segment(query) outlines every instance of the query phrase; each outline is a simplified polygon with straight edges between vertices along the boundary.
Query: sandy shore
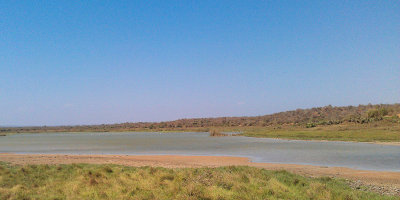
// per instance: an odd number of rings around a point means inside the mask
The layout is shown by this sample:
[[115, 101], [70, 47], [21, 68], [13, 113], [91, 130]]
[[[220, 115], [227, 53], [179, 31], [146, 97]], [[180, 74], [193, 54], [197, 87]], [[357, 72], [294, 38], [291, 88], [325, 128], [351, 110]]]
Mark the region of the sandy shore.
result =
[[368, 186], [386, 189], [400, 193], [400, 172], [386, 172], [378, 171], [358, 170], [341, 167], [325, 167], [308, 165], [286, 164], [258, 163], [250, 162], [249, 158], [241, 157], [215, 156], [188, 156], [166, 155], [139, 155], [135, 156], [121, 155], [77, 155], [25, 154], [0, 154], [0, 161], [8, 162], [14, 164], [66, 164], [79, 163], [102, 164], [117, 164], [129, 166], [153, 166], [171, 168], [196, 167], [242, 166], [251, 166], [263, 168], [270, 170], [283, 170], [302, 175], [312, 177], [318, 177], [322, 176], [335, 177], [356, 181]]
[[396, 146], [400, 146], [400, 142], [368, 142], [374, 144], [387, 145]]
[[354, 141], [350, 141], [332, 140], [321, 140], [315, 139], [317, 140], [305, 139], [298, 139], [280, 138], [271, 138], [269, 139], [274, 139], [290, 141], [303, 141], [320, 142], [348, 142], [357, 143], [374, 144], [382, 145], [395, 146], [400, 146], [400, 142], [382, 142], [378, 141], [372, 142], [366, 142]]

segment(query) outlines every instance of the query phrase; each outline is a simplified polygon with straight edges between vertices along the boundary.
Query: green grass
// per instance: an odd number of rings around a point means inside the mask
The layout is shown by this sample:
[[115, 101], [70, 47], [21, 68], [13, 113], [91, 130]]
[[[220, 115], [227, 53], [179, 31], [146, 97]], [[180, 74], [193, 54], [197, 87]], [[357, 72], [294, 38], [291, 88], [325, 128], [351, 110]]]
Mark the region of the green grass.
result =
[[244, 132], [246, 136], [255, 137], [285, 138], [286, 139], [314, 140], [346, 141], [369, 142], [400, 142], [400, 131], [399, 127], [373, 127], [361, 126], [331, 125], [331, 126], [308, 128], [300, 128], [294, 127], [275, 129], [268, 128], [250, 129]]
[[61, 165], [40, 165], [16, 166], [0, 163], [0, 199], [186, 199], [300, 199], [344, 199], [348, 200], [355, 199], [399, 199], [392, 196], [383, 196], [376, 194], [352, 189], [342, 181], [328, 178], [307, 178], [282, 171], [271, 171], [250, 167], [196, 168], [171, 169], [146, 167], [139, 168], [113, 165], [95, 165], [83, 164]]
[[290, 125], [263, 127], [214, 127], [215, 130], [222, 132], [226, 131], [229, 132], [243, 132], [243, 136], [254, 137], [279, 138], [284, 139], [311, 140], [347, 141], [364, 142], [400, 142], [400, 126], [391, 124], [341, 124], [339, 125], [321, 125], [311, 128], [307, 128], [303, 126]]

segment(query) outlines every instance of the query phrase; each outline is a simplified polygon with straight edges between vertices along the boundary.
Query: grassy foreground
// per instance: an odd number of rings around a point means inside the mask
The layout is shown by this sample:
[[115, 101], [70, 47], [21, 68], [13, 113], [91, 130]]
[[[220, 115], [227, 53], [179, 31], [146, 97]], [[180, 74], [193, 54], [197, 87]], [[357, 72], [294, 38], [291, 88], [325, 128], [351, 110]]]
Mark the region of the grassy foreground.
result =
[[0, 199], [344, 199], [348, 200], [355, 199], [399, 199], [395, 197], [385, 196], [367, 192], [353, 190], [343, 182], [327, 178], [307, 178], [282, 171], [271, 171], [250, 167], [196, 168], [171, 169], [146, 167], [139, 168], [114, 165], [95, 165], [83, 164], [61, 165], [43, 165], [15, 166], [0, 162]]

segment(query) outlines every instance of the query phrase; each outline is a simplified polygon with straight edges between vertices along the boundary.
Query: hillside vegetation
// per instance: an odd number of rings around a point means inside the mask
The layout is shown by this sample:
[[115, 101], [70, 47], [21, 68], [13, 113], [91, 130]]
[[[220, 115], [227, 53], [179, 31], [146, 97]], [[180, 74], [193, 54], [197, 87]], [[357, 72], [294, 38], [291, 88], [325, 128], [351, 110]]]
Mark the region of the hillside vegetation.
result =
[[329, 178], [308, 178], [283, 171], [270, 171], [258, 168], [248, 167], [193, 168], [171, 169], [147, 167], [129, 167], [114, 165], [93, 165], [83, 164], [61, 165], [40, 165], [18, 166], [0, 163], [0, 199], [124, 199], [220, 199], [327, 199], [347, 200], [366, 199], [370, 200], [377, 199], [399, 199], [393, 196], [384, 196], [360, 190], [353, 190], [345, 182]]
[[213, 132], [233, 131], [244, 132], [246, 136], [298, 139], [337, 140], [352, 141], [373, 141], [400, 142], [400, 104], [380, 104], [378, 105], [366, 105], [337, 107], [329, 106], [307, 109], [300, 109], [261, 116], [251, 117], [230, 117], [181, 119], [173, 121], [161, 122], [147, 122], [95, 125], [82, 126], [24, 127], [20, 127], [0, 128], [0, 133], [39, 132], [109, 132], [132, 131], [176, 131]]

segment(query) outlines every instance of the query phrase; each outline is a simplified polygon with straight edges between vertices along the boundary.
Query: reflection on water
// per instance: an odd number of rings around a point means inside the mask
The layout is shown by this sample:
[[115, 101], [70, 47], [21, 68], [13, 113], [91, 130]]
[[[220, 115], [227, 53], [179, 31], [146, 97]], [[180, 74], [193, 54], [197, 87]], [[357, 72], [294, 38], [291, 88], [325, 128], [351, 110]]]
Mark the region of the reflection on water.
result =
[[0, 153], [24, 153], [71, 154], [109, 154], [140, 155], [144, 154], [155, 155], [210, 155], [241, 156], [251, 158], [253, 162], [258, 162], [306, 164], [325, 166], [340, 166], [360, 169], [377, 170], [400, 171], [400, 146], [388, 146], [372, 144], [345, 142], [288, 141], [284, 140], [261, 138], [254, 138], [238, 136], [234, 137], [209, 137], [207, 133], [50, 133], [45, 133], [41, 134], [17, 134], [4, 137], [0, 137]]

